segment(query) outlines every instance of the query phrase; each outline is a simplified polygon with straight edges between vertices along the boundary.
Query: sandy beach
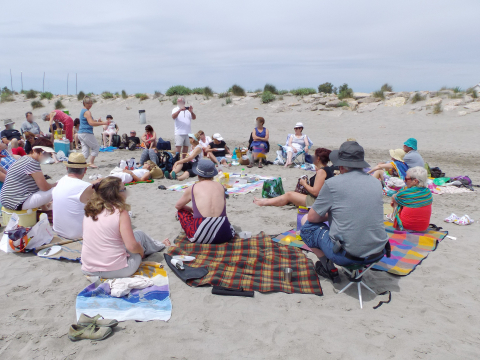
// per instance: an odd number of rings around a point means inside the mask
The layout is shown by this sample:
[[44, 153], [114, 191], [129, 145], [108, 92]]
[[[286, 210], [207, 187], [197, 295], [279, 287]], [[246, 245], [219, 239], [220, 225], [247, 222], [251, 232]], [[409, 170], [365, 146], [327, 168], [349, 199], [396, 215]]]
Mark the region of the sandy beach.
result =
[[[478, 264], [478, 251], [480, 210], [478, 191], [470, 193], [435, 195], [431, 222], [449, 231], [457, 240], [445, 239], [413, 273], [402, 278], [378, 271], [368, 273], [365, 280], [376, 292], [392, 291], [392, 301], [375, 310], [372, 308], [387, 297], [364, 293], [364, 308], [360, 310], [355, 287], [340, 295], [335, 292], [347, 284], [344, 274], [340, 285], [320, 278], [324, 296], [277, 293], [268, 294], [256, 293], [254, 298], [212, 296], [210, 287], [193, 288], [184, 284], [168, 269], [173, 310], [171, 321], [121, 322], [109, 339], [98, 342], [71, 342], [67, 336], [68, 327], [75, 322], [75, 297], [89, 283], [81, 272], [79, 263], [44, 259], [31, 254], [0, 254], [0, 304], [0, 359], [7, 359], [151, 359], [303, 359], [315, 357], [325, 359], [433, 359], [474, 359], [479, 357], [480, 268]], [[232, 104], [225, 105], [225, 99], [187, 96], [187, 104], [194, 107], [197, 118], [192, 124], [192, 131], [203, 130], [206, 134], [221, 133], [230, 148], [246, 146], [257, 115], [265, 118], [272, 150], [284, 142], [298, 120], [305, 124], [304, 133], [312, 139], [314, 146], [336, 149], [348, 138], [354, 137], [365, 149], [367, 161], [372, 165], [389, 159], [388, 149], [401, 148], [406, 138], [417, 137], [420, 153], [431, 166], [438, 166], [449, 176], [468, 175], [475, 184], [480, 184], [480, 143], [478, 139], [479, 112], [472, 112], [460, 105], [436, 115], [425, 109], [418, 110], [425, 102], [387, 107], [382, 101], [372, 113], [337, 108], [332, 111], [311, 110], [312, 104], [309, 99], [292, 96], [267, 104], [252, 96], [233, 98]], [[158, 185], [170, 186], [176, 182], [164, 179], [131, 187], [128, 201], [132, 206], [134, 227], [144, 231], [155, 239], [176, 238], [182, 229], [175, 219], [174, 205], [181, 193], [158, 190]], [[146, 110], [147, 121], [162, 139], [173, 141], [174, 123], [171, 117], [172, 101], [167, 97], [155, 99], [140, 101], [136, 98], [103, 100], [99, 96], [91, 111], [95, 118], [112, 115], [122, 134], [134, 130], [141, 136], [144, 126], [139, 121], [138, 110]], [[237, 230], [278, 234], [296, 226], [296, 210], [293, 206], [261, 208], [253, 204], [253, 198], [261, 192], [232, 197], [227, 202], [227, 214]], [[140, 158], [140, 151], [118, 150], [112, 153], [101, 153], [97, 159], [98, 170], [88, 170], [87, 175], [99, 173], [105, 176], [123, 159]], [[286, 191], [293, 190], [303, 170], [271, 165], [262, 169], [254, 168], [247, 173], [281, 177]], [[19, 130], [26, 111], [31, 111], [30, 101], [18, 95], [15, 102], [0, 103], [0, 119], [11, 118]], [[460, 216], [467, 214], [477, 222], [463, 227], [442, 222], [452, 212]], [[43, 172], [56, 181], [67, 173], [63, 164], [42, 165]], [[62, 101], [74, 119], [83, 107], [75, 96], [64, 96]], [[43, 102], [45, 107], [32, 111], [43, 131], [48, 127], [40, 118], [41, 113], [53, 110], [55, 99]], [[163, 251], [147, 258], [165, 265]], [[267, 155], [270, 161], [275, 160], [275, 150]], [[100, 141], [100, 128], [94, 133]], [[443, 99], [444, 106], [452, 100]]]

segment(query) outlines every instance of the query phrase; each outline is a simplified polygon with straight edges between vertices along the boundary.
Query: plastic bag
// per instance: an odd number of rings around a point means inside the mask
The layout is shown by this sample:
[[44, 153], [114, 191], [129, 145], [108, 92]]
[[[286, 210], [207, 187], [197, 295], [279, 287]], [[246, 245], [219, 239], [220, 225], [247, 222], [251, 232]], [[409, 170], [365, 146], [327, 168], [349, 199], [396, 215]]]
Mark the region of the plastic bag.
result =
[[448, 182], [450, 181], [450, 178], [445, 177], [442, 177], [438, 178], [434, 178], [433, 181], [435, 185], [439, 186], [443, 186]]
[[280, 178], [272, 179], [268, 179], [264, 181], [262, 192], [262, 197], [265, 198], [272, 198], [280, 196], [284, 194], [285, 194], [282, 183], [282, 179], [279, 177]]

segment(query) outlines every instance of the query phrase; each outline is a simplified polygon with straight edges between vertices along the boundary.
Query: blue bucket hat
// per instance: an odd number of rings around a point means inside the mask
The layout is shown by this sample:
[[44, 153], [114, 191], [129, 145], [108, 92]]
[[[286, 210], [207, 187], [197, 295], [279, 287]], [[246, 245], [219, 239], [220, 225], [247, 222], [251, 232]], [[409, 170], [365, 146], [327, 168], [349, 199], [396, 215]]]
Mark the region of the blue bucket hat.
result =
[[404, 145], [413, 149], [413, 150], [417, 150], [417, 140], [414, 138], [409, 138], [408, 140], [404, 142]]

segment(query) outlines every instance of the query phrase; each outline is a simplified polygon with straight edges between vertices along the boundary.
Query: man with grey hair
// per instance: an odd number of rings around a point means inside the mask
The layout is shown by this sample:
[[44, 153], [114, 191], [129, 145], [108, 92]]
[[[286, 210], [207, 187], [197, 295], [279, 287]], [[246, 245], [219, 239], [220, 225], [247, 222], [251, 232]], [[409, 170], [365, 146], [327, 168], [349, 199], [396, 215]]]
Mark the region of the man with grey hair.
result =
[[182, 157], [183, 159], [188, 151], [188, 147], [190, 144], [188, 134], [192, 133], [191, 128], [191, 121], [196, 119], [196, 115], [193, 111], [193, 106], [185, 107], [185, 100], [182, 96], [177, 99], [177, 106], [172, 111], [172, 118], [175, 122], [175, 145], [177, 153], [183, 153]]
[[92, 195], [93, 191], [92, 184], [83, 180], [87, 169], [88, 165], [83, 154], [79, 153], [71, 153], [67, 161], [63, 163], [67, 166], [67, 175], [58, 181], [57, 185], [53, 190], [52, 194], [53, 198], [53, 229], [61, 236], [70, 239], [78, 239], [83, 237], [83, 227], [84, 209], [85, 205]]
[[318, 196], [309, 212], [304, 219], [304, 224], [301, 229], [302, 240], [308, 245], [319, 259], [315, 266], [315, 270], [319, 275], [329, 278], [335, 282], [339, 281], [338, 272], [334, 264], [342, 266], [357, 264], [369, 264], [381, 259], [385, 253], [385, 246], [388, 240], [383, 221], [383, 204], [381, 183], [362, 170], [370, 165], [364, 161], [364, 150], [356, 141], [347, 141], [341, 145], [340, 149], [331, 153], [330, 158], [334, 166], [339, 166], [341, 175], [326, 180]]

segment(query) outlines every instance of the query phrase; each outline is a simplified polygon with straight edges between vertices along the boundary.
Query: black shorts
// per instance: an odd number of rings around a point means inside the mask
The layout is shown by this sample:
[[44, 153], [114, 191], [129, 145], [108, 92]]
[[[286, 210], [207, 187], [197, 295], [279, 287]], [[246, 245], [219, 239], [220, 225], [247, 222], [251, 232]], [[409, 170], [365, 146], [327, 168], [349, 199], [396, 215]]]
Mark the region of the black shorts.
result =
[[192, 161], [187, 163], [183, 163], [182, 170], [182, 171], [187, 172], [189, 173], [189, 177], [193, 177], [198, 176], [192, 171], [193, 165]]

